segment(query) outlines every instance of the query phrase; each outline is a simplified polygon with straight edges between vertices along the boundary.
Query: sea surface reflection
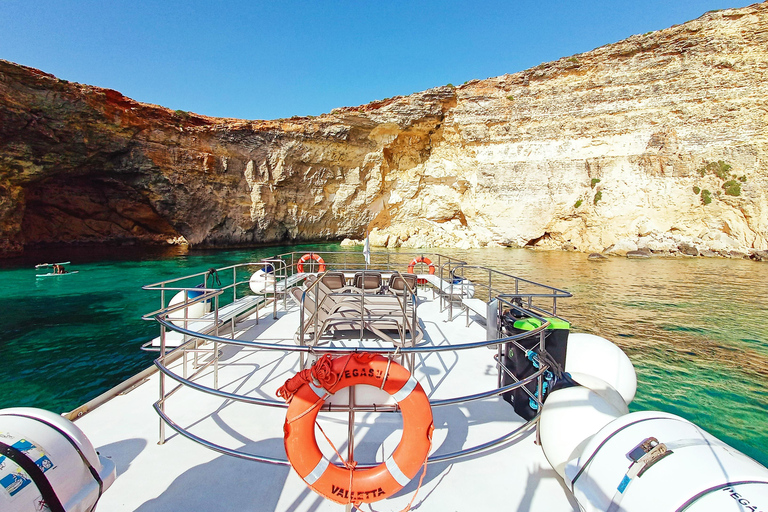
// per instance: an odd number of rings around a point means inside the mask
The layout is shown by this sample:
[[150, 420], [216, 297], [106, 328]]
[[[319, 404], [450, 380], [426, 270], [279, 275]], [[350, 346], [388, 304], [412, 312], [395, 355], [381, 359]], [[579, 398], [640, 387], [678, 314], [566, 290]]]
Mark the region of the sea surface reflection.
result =
[[613, 341], [629, 355], [638, 373], [638, 394], [630, 410], [661, 410], [684, 416], [764, 464], [768, 464], [768, 307], [765, 300], [765, 286], [768, 281], [768, 264], [743, 260], [688, 258], [661, 258], [641, 259], [611, 258], [600, 261], [589, 261], [585, 254], [502, 249], [460, 251], [440, 250], [444, 254], [506, 270], [518, 276], [570, 291], [574, 297], [558, 301], [558, 313], [571, 321], [574, 331], [596, 334]]

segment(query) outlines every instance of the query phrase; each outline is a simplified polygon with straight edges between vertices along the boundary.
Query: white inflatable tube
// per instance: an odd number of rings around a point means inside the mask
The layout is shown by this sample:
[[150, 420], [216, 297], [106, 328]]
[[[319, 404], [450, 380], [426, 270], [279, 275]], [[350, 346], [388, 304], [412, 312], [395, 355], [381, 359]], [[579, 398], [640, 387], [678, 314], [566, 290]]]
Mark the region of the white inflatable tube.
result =
[[[186, 308], [186, 319], [195, 319], [200, 318], [210, 311], [210, 299], [203, 301], [194, 303]], [[205, 292], [191, 289], [186, 291], [180, 291], [173, 296], [169, 303], [168, 307], [185, 303], [185, 295], [191, 301]], [[185, 310], [181, 309], [169, 315], [169, 319], [176, 325], [184, 327]]]
[[565, 464], [578, 455], [593, 434], [615, 419], [629, 412], [621, 395], [607, 383], [589, 375], [571, 375], [594, 390], [583, 386], [577, 386], [556, 390], [548, 395], [543, 405], [539, 425], [539, 431], [542, 449], [549, 463], [561, 477], [565, 478]]
[[[87, 512], [91, 510], [103, 491], [113, 483], [116, 474], [114, 462], [99, 456], [86, 436], [74, 423], [52, 412], [33, 408], [11, 408], [0, 410], [0, 442], [16, 449], [16, 455], [20, 454], [41, 469], [43, 479], [47, 481], [66, 512]], [[33, 477], [11, 458], [3, 455], [0, 459], [0, 509], [4, 512], [30, 512], [50, 509], [40, 508], [43, 497]]]
[[685, 510], [689, 512], [768, 510], [768, 469], [714, 437], [687, 420], [669, 413], [644, 411], [625, 415], [607, 424], [584, 445], [579, 455], [566, 465], [566, 483], [571, 486], [581, 509], [588, 512], [605, 511], [642, 512], [656, 510]]
[[272, 291], [274, 288], [275, 278], [274, 273], [261, 269], [253, 273], [249, 280], [249, 287], [253, 292], [258, 294]]
[[619, 392], [628, 406], [634, 398], [637, 387], [637, 379], [635, 370], [630, 360], [620, 348], [605, 338], [585, 333], [569, 333], [565, 367], [566, 372], [590, 375], [606, 382]]

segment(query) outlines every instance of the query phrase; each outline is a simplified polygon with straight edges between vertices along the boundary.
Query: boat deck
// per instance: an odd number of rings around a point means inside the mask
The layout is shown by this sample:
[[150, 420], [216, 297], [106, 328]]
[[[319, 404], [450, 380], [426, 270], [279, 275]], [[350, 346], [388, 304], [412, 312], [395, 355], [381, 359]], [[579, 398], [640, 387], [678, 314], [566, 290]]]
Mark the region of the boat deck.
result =
[[[159, 399], [160, 375], [157, 371], [130, 390], [111, 399], [75, 421], [101, 454], [115, 461], [118, 478], [99, 501], [99, 511], [189, 511], [193, 510], [284, 511], [343, 510], [345, 506], [329, 501], [308, 488], [290, 466], [256, 462], [215, 452], [167, 428], [165, 444], [158, 444], [159, 418], [152, 405]], [[486, 451], [454, 460], [429, 463], [420, 489], [418, 475], [394, 497], [361, 508], [379, 511], [401, 511], [413, 499], [412, 508], [425, 511], [496, 510], [511, 508], [520, 511], [574, 511], [579, 509], [535, 442], [535, 428], [514, 439]], [[191, 434], [233, 450], [284, 460], [283, 427], [286, 409], [242, 403], [181, 386], [166, 402], [166, 415]], [[499, 396], [457, 405], [433, 407], [434, 431], [431, 458], [497, 439], [525, 422]], [[431, 401], [487, 391], [498, 387], [494, 351], [482, 346], [470, 350], [414, 354], [414, 373]], [[275, 391], [300, 369], [300, 354], [231, 345], [219, 345], [218, 390], [249, 396], [275, 400]], [[486, 340], [486, 330], [482, 316], [469, 312], [469, 322], [458, 306], [451, 321], [431, 290], [420, 290], [418, 313], [425, 336], [421, 343], [436, 346]], [[378, 463], [391, 453], [399, 442], [402, 424], [399, 412], [356, 412], [354, 458], [363, 463]], [[276, 320], [271, 307], [263, 308], [235, 325], [235, 338], [293, 345], [300, 312], [298, 306], [280, 301]], [[347, 412], [321, 412], [318, 421], [341, 454], [347, 454]], [[169, 367], [181, 375], [194, 373], [194, 355], [177, 358]], [[196, 382], [214, 388], [212, 364], [195, 377]], [[327, 341], [336, 346], [362, 343], [339, 335]], [[318, 441], [327, 458], [338, 460], [333, 451], [318, 434]], [[362, 345], [383, 346], [383, 340], [363, 339]], [[200, 364], [212, 357], [211, 350], [198, 354]], [[166, 395], [177, 384], [165, 376]]]

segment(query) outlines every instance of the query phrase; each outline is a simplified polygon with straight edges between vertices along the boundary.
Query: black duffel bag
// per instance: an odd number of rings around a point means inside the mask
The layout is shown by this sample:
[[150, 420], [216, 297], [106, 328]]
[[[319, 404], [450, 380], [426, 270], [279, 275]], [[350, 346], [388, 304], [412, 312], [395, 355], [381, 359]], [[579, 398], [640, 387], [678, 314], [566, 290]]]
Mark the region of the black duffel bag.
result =
[[[504, 344], [502, 364], [521, 381], [537, 372], [542, 361], [551, 366], [543, 375], [543, 385], [542, 402], [557, 383], [557, 377], [561, 375], [565, 365], [568, 335], [570, 327], [569, 323], [559, 318], [549, 317], [550, 326], [545, 330], [545, 351], [542, 355], [539, 349], [540, 333], [516, 340], [520, 347], [516, 343], [510, 342]], [[529, 420], [535, 417], [538, 409], [538, 403], [530, 396], [538, 396], [538, 378], [525, 385], [531, 395], [521, 387], [502, 394], [502, 398], [513, 406], [516, 413], [524, 419]], [[518, 312], [508, 311], [502, 316], [502, 325], [508, 336], [530, 331], [541, 326], [543, 322], [531, 317], [521, 317]], [[502, 377], [502, 387], [511, 384], [516, 381], [503, 370]]]

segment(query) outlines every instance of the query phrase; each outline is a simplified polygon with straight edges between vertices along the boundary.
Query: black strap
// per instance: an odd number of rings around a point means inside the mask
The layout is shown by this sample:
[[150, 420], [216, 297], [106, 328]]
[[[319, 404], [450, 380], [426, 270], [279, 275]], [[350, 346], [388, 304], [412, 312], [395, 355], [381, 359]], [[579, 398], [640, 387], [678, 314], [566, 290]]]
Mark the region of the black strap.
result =
[[221, 286], [221, 282], [216, 268], [210, 268], [207, 272], [208, 276], [213, 278], [213, 283], [214, 281], [217, 286]]
[[93, 478], [98, 483], [99, 493], [93, 507], [89, 510], [93, 511], [103, 493], [103, 482], [98, 472], [88, 460], [87, 458], [75, 441], [64, 431], [57, 426], [40, 418], [16, 413], [7, 413], [3, 416], [16, 416], [34, 420], [44, 424], [49, 427], [55, 430], [71, 444], [80, 457], [82, 461], [87, 467]]
[[27, 473], [39, 491], [47, 507], [53, 512], [66, 512], [49, 481], [42, 470], [38, 467], [36, 463], [29, 458], [24, 453], [10, 445], [0, 442], [0, 453], [13, 461]]

